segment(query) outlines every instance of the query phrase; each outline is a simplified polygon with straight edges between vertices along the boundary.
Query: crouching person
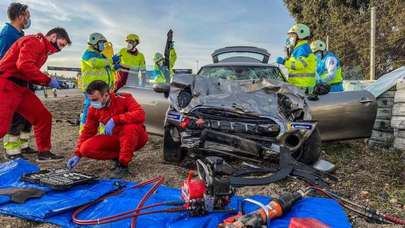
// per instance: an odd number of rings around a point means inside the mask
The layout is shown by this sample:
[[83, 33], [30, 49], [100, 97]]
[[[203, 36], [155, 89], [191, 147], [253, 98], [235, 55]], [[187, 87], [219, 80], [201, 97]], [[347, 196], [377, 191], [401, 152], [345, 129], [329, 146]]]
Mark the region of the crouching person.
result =
[[[91, 101], [86, 124], [78, 139], [74, 156], [68, 160], [67, 165], [69, 169], [74, 168], [79, 162], [81, 157], [85, 157], [100, 160], [113, 160], [117, 163], [112, 173], [111, 177], [120, 178], [128, 173], [128, 164], [131, 160], [135, 151], [139, 150], [146, 144], [148, 137], [144, 127], [145, 113], [143, 109], [130, 94], [124, 93], [116, 94], [110, 93], [108, 84], [101, 80], [97, 80], [90, 83], [87, 88], [86, 92]], [[100, 123], [105, 124], [105, 131], [104, 135], [97, 135], [98, 131], [98, 127]]]

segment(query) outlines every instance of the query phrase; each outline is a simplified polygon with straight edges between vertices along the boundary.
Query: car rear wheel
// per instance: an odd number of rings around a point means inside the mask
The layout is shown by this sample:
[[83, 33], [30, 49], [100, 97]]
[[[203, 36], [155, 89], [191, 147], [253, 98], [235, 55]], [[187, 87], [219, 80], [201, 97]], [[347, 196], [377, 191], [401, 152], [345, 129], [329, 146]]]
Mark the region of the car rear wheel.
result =
[[314, 163], [319, 160], [321, 152], [321, 139], [320, 134], [318, 129], [315, 129], [308, 139], [303, 143], [303, 146], [292, 154], [295, 159], [306, 164], [310, 165]]
[[170, 125], [165, 127], [164, 131], [163, 148], [163, 156], [165, 161], [170, 162], [175, 162], [177, 163], [182, 161], [184, 157], [184, 154], [180, 146], [181, 145], [179, 132], [175, 126], [170, 126]]

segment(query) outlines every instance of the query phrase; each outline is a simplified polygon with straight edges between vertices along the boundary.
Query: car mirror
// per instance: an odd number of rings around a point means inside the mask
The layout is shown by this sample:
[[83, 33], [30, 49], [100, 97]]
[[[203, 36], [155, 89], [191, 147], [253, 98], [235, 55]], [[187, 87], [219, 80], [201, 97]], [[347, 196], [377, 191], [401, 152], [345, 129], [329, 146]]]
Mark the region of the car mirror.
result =
[[155, 91], [157, 93], [164, 93], [165, 97], [168, 97], [170, 90], [170, 84], [166, 83], [164, 84], [154, 84], [153, 87], [153, 91]]

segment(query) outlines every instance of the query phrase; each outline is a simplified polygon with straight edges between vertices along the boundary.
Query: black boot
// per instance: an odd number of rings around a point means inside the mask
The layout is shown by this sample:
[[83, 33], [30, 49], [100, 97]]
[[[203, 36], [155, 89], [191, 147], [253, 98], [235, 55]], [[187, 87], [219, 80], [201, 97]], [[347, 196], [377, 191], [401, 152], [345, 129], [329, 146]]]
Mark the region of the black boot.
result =
[[45, 151], [47, 152], [40, 152], [39, 151], [38, 156], [36, 161], [40, 163], [43, 162], [50, 162], [57, 161], [61, 161], [65, 158], [62, 156], [61, 156], [54, 154], [49, 151]]
[[37, 153], [37, 151], [30, 147], [25, 147], [27, 148], [22, 148], [21, 151], [21, 153], [26, 154], [33, 154]]
[[12, 154], [14, 155], [5, 154], [5, 158], [9, 160], [22, 159], [27, 159], [20, 153], [18, 154]]
[[114, 178], [119, 179], [129, 174], [129, 171], [127, 166], [124, 166], [120, 164], [118, 164], [114, 170], [112, 170], [110, 175], [109, 176], [110, 178]]

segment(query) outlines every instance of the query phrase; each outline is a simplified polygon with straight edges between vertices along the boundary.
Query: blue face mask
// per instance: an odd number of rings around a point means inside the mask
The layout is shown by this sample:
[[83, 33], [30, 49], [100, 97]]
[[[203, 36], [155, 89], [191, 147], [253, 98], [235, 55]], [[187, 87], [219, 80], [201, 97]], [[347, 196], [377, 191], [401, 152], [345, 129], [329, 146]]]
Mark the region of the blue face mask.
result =
[[323, 57], [321, 52], [317, 52], [316, 55], [318, 60], [322, 60], [322, 56]]
[[104, 49], [105, 47], [105, 44], [102, 42], [98, 42], [100, 43], [97, 43], [98, 49], [101, 53]]
[[91, 101], [90, 105], [92, 105], [90, 106], [96, 109], [100, 109], [104, 108], [105, 105], [101, 102], [99, 101]]

